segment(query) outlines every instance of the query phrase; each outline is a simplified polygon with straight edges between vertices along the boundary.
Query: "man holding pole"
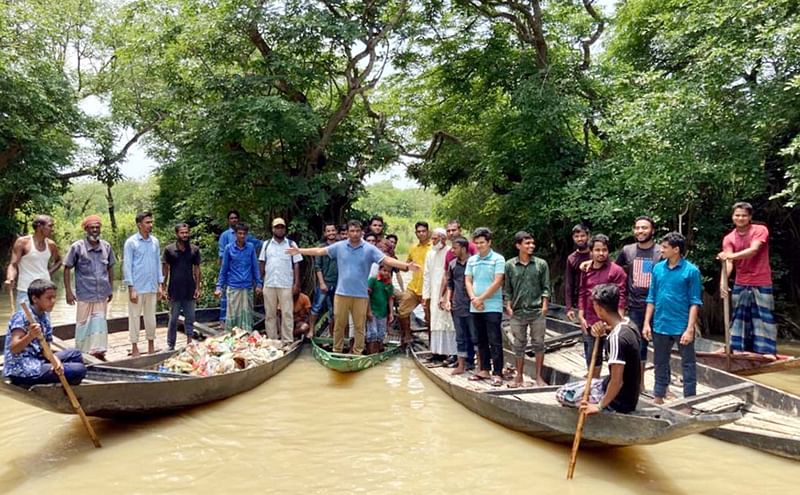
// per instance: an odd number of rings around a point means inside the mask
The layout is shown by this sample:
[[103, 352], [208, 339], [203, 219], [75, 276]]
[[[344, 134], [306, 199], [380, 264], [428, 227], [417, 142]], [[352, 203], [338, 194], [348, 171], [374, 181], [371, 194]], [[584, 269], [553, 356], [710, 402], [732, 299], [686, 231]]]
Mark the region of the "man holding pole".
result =
[[[730, 343], [731, 349], [736, 352], [753, 352], [774, 358], [777, 350], [776, 344], [777, 330], [773, 314], [774, 303], [768, 243], [769, 233], [767, 226], [752, 224], [752, 204], [738, 201], [733, 207], [732, 219], [735, 227], [723, 240], [722, 249], [717, 258], [724, 261], [723, 277], [727, 280], [734, 268], [736, 272], [735, 282], [732, 293], [733, 303], [733, 318]], [[720, 292], [722, 298], [727, 299], [729, 292], [725, 284], [721, 283]]]
[[573, 407], [579, 406], [584, 414], [591, 415], [605, 410], [623, 413], [629, 413], [635, 410], [638, 402], [640, 387], [640, 344], [639, 333], [627, 318], [622, 318], [619, 313], [620, 289], [616, 284], [601, 284], [592, 289], [592, 303], [599, 320], [592, 325], [591, 332], [595, 338], [607, 335], [609, 376], [602, 378], [591, 378], [590, 392], [586, 401], [581, 400], [586, 386], [586, 381], [568, 383], [557, 390], [556, 398], [562, 405]]
[[51, 342], [53, 338], [52, 328], [48, 315], [55, 304], [56, 296], [56, 286], [48, 280], [37, 279], [30, 282], [27, 292], [34, 321], [30, 321], [23, 311], [16, 311], [9, 320], [8, 331], [4, 353], [4, 364], [3, 373], [13, 384], [28, 387], [38, 384], [58, 383], [62, 374], [69, 383], [75, 385], [81, 382], [86, 374], [86, 368], [83, 362], [81, 352], [76, 349], [68, 349], [54, 354], [55, 366], [46, 359], [39, 337], [43, 336], [46, 341]]

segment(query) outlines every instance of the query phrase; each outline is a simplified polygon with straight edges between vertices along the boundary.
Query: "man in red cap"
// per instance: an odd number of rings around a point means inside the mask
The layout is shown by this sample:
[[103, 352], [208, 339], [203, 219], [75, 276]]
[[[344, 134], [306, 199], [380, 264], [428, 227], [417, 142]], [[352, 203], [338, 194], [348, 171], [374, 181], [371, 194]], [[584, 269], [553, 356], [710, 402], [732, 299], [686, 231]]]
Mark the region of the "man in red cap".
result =
[[[64, 263], [64, 280], [67, 303], [71, 305], [77, 304], [75, 340], [76, 348], [82, 351], [103, 359], [107, 348], [107, 305], [113, 297], [113, 268], [115, 261], [113, 250], [107, 241], [100, 239], [102, 219], [96, 215], [90, 215], [83, 220], [82, 225], [85, 232], [85, 238], [74, 242], [70, 247]], [[72, 288], [72, 269], [75, 269], [75, 293]]]

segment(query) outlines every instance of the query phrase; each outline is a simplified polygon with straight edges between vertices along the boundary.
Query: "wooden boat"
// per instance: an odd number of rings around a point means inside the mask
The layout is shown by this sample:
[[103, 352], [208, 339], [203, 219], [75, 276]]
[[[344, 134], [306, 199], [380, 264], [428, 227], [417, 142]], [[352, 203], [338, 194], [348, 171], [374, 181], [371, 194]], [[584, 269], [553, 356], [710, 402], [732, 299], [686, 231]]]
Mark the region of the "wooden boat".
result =
[[[422, 360], [430, 354], [427, 350], [414, 349], [412, 355], [421, 372], [449, 395], [470, 410], [488, 419], [514, 430], [536, 437], [559, 443], [572, 444], [578, 417], [577, 409], [562, 406], [555, 400], [555, 392], [558, 386], [566, 382], [565, 377], [551, 372], [554, 386], [510, 389], [493, 387], [486, 381], [468, 381], [469, 373], [453, 377], [449, 368], [428, 368]], [[718, 427], [741, 418], [740, 412], [731, 412], [691, 415], [684, 414], [676, 410], [640, 401], [639, 407], [632, 414], [605, 413], [594, 415], [587, 419], [580, 447], [614, 447], [634, 445], [655, 444]]]
[[388, 359], [395, 354], [399, 353], [400, 347], [398, 343], [390, 342], [386, 342], [384, 352], [367, 355], [360, 355], [331, 352], [325, 348], [332, 348], [333, 338], [314, 337], [312, 339], [312, 350], [314, 358], [322, 365], [332, 370], [344, 373], [361, 371], [374, 366]]
[[[298, 341], [282, 356], [272, 361], [251, 368], [220, 375], [203, 377], [156, 371], [97, 365], [89, 366], [87, 376], [81, 384], [72, 387], [86, 414], [90, 416], [110, 418], [156, 415], [221, 400], [253, 389], [281, 371], [298, 356], [302, 348], [302, 341]], [[59, 413], [74, 414], [74, 410], [60, 384], [46, 385], [36, 385], [28, 389], [2, 381], [0, 385], [0, 394], [42, 409]]]
[[[755, 353], [738, 353], [732, 354], [729, 369], [724, 344], [707, 338], [697, 337], [695, 341], [696, 356], [698, 363], [742, 376], [752, 376], [758, 374], [783, 371], [800, 368], [800, 356], [778, 354], [774, 360]], [[550, 304], [549, 316], [559, 320], [566, 321], [565, 310], [562, 306]]]
[[[741, 410], [742, 418], [732, 423], [704, 431], [704, 434], [729, 442], [800, 461], [800, 397], [790, 393], [699, 363], [697, 363], [698, 396], [714, 396], [716, 400], [697, 403], [694, 397], [682, 398], [682, 389], [680, 385], [680, 357], [672, 356], [671, 361], [673, 376], [670, 391], [677, 399], [666, 403], [671, 408], [688, 406], [696, 413], [715, 411]], [[574, 344], [563, 346], [545, 355], [545, 365], [549, 372], [545, 374], [545, 380], [564, 378], [576, 379], [585, 375], [586, 369], [582, 346], [579, 339]], [[547, 318], [549, 341], [555, 340], [570, 341], [579, 329], [575, 324], [555, 318]], [[654, 379], [652, 364], [648, 364], [645, 373], [645, 385], [648, 390], [652, 390]], [[533, 369], [534, 360], [529, 356], [525, 366]]]
[[724, 344], [701, 337], [697, 339], [695, 345], [697, 361], [707, 366], [727, 371], [742, 376], [752, 376], [758, 374], [784, 371], [800, 367], [800, 357], [788, 355], [777, 354], [775, 359], [770, 359], [762, 355], [754, 353], [732, 353], [730, 361], [730, 370], [728, 367]]

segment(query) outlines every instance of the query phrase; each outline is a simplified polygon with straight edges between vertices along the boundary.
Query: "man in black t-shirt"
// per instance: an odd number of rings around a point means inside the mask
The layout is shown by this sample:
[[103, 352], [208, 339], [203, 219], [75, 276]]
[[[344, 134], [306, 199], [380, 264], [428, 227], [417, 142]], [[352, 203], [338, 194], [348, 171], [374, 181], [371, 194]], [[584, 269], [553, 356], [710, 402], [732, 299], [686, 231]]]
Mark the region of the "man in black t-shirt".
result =
[[170, 350], [175, 348], [177, 333], [177, 325], [179, 316], [182, 310], [185, 318], [184, 326], [188, 345], [192, 339], [196, 300], [200, 297], [201, 278], [200, 271], [200, 252], [198, 246], [189, 243], [190, 231], [188, 224], [182, 223], [175, 226], [176, 241], [166, 246], [163, 255], [163, 265], [164, 281], [168, 281], [167, 296], [170, 306], [170, 317], [168, 326], [167, 343]]
[[618, 312], [619, 290], [614, 284], [603, 284], [595, 287], [592, 291], [592, 300], [595, 311], [601, 320], [592, 326], [591, 331], [595, 336], [608, 334], [608, 363], [610, 375], [603, 379], [592, 379], [589, 401], [581, 401], [585, 385], [585, 381], [569, 383], [560, 388], [556, 393], [557, 400], [563, 405], [574, 407], [579, 404], [581, 409], [585, 410], [587, 415], [594, 414], [605, 409], [621, 413], [628, 413], [636, 410], [640, 389], [640, 342], [638, 332], [627, 318], [621, 319]]

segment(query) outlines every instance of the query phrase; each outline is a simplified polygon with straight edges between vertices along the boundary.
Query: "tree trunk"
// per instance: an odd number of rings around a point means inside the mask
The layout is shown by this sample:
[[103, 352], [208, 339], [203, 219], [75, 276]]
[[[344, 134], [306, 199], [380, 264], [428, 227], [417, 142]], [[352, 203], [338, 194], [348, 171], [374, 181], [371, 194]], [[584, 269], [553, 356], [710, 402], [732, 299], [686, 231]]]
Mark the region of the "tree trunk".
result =
[[107, 182], [106, 185], [107, 189], [107, 193], [106, 197], [108, 206], [108, 211], [111, 225], [112, 233], [113, 237], [116, 238], [117, 232], [117, 224], [115, 214], [115, 206], [113, 197], [112, 192], [113, 182]]

